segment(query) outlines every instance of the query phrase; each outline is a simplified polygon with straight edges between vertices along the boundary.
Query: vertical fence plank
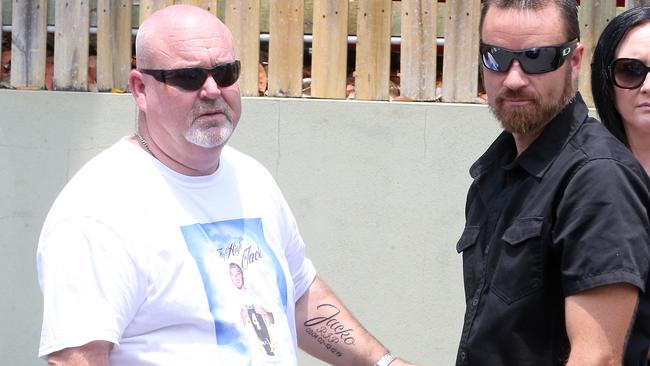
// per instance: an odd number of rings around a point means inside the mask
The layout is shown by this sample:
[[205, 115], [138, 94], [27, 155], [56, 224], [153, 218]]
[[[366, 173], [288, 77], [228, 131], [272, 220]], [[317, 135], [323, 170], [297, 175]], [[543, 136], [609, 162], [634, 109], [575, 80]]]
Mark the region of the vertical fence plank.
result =
[[472, 102], [476, 100], [478, 91], [478, 57], [480, 6], [480, 0], [447, 0], [446, 6], [445, 44], [444, 51], [443, 69], [442, 97], [445, 102]]
[[53, 85], [55, 90], [73, 90], [88, 91], [89, 27], [89, 18], [90, 6], [89, 1], [59, 1], [54, 4], [55, 8], [55, 23], [56, 27], [55, 36], [54, 63]]
[[226, 2], [225, 15], [226, 24], [232, 33], [235, 44], [235, 57], [240, 59], [242, 68], [240, 80], [240, 89], [243, 96], [259, 96], [259, 58], [260, 8], [260, 0], [229, 0]]
[[174, 4], [174, 0], [140, 0], [139, 13], [139, 25], [150, 15], [157, 10], [173, 4]]
[[17, 88], [29, 88], [42, 89], [45, 85], [46, 51], [47, 30], [46, 26], [47, 12], [47, 0], [14, 0], [12, 10], [12, 45], [11, 68], [11, 86]]
[[132, 2], [128, 0], [98, 0], [97, 69], [97, 90], [102, 91], [107, 91], [114, 88], [124, 90], [128, 90], [128, 75], [131, 69], [132, 43], [131, 24]]
[[270, 15], [269, 66], [269, 78], [268, 90], [270, 96], [281, 96], [300, 97], [302, 93], [303, 57], [304, 15], [304, 0], [276, 0], [272, 3]]
[[629, 9], [635, 7], [646, 6], [650, 6], [650, 0], [626, 0], [626, 9]]
[[347, 48], [348, 0], [314, 0], [313, 9], [313, 32], [311, 78], [311, 97], [345, 99], [346, 95], [347, 63]]
[[591, 2], [585, 2], [581, 5], [579, 10], [581, 41], [584, 47], [584, 52], [579, 77], [579, 89], [587, 105], [594, 106], [591, 90], [591, 61], [594, 49], [600, 34], [609, 22], [616, 14], [616, 0], [599, 0]]
[[356, 57], [355, 98], [361, 100], [388, 100], [389, 94], [390, 60], [391, 0], [359, 0], [357, 12], [357, 34]]
[[436, 99], [436, 74], [437, 66], [436, 62], [437, 16], [437, 0], [401, 0], [401, 28], [402, 32], [400, 54], [400, 95], [412, 98], [419, 101], [428, 101]]
[[216, 0], [176, 0], [175, 3], [178, 4], [183, 4], [194, 5], [202, 8], [214, 14], [215, 16], [217, 13], [218, 5], [218, 1]]

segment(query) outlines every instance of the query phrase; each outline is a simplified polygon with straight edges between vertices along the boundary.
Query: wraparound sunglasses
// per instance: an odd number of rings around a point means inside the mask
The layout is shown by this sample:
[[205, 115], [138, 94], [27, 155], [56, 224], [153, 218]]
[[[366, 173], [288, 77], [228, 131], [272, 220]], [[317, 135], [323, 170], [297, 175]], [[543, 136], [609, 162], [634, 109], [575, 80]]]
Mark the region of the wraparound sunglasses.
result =
[[610, 76], [616, 86], [625, 89], [635, 89], [641, 86], [645, 82], [648, 72], [650, 72], [650, 66], [646, 66], [644, 62], [638, 59], [630, 58], [619, 58], [612, 62], [609, 67]]
[[559, 45], [537, 47], [519, 50], [512, 50], [480, 42], [480, 51], [482, 62], [485, 68], [492, 71], [503, 73], [508, 71], [511, 67], [512, 61], [516, 59], [527, 74], [540, 74], [550, 72], [556, 70], [561, 67], [567, 57], [572, 53], [579, 39], [575, 39]]
[[181, 88], [190, 91], [195, 91], [201, 88], [209, 75], [213, 77], [216, 83], [220, 87], [227, 87], [232, 85], [238, 80], [240, 73], [240, 61], [236, 60], [231, 62], [219, 64], [210, 69], [202, 68], [187, 68], [163, 70], [161, 69], [144, 69], [140, 70], [142, 73], [150, 75], [158, 81], [172, 86]]

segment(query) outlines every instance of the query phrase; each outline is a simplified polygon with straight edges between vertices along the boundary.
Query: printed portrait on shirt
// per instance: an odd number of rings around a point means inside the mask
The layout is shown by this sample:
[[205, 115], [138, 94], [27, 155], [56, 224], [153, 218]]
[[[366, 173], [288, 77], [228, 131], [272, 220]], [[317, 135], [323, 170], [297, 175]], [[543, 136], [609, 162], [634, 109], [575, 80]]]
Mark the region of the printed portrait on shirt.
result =
[[182, 232], [189, 250], [198, 267], [206, 293], [210, 310], [215, 322], [216, 343], [219, 348], [220, 360], [226, 364], [255, 365], [281, 365], [283, 357], [293, 357], [293, 342], [287, 319], [287, 282], [281, 264], [264, 236], [261, 219], [238, 219], [204, 224], [198, 224], [181, 227]]

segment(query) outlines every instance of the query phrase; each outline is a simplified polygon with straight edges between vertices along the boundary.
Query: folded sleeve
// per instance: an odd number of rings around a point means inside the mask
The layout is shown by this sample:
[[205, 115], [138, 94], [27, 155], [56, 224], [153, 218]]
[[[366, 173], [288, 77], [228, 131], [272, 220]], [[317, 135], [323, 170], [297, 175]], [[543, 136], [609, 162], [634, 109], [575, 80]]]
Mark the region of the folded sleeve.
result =
[[284, 197], [276, 184], [276, 202], [279, 212], [279, 223], [282, 240], [282, 244], [294, 285], [294, 290], [295, 300], [299, 299], [308, 290], [316, 275], [316, 270], [311, 260], [306, 257], [305, 250], [305, 244], [299, 230], [295, 218]]
[[600, 286], [617, 283], [628, 283], [644, 291], [650, 265], [650, 226], [647, 209], [650, 205], [647, 183], [639, 173], [613, 159], [598, 159], [589, 161], [579, 168], [571, 178], [559, 200], [553, 233], [554, 237], [554, 249], [560, 262], [563, 289], [567, 296]]

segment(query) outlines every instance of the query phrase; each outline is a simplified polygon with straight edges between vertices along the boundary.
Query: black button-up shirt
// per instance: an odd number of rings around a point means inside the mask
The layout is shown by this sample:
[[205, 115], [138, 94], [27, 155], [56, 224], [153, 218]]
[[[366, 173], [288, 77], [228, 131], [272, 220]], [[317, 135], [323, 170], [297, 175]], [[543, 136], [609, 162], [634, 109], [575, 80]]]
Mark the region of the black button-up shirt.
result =
[[466, 300], [466, 312], [456, 365], [560, 365], [566, 362], [570, 348], [565, 326], [564, 298], [606, 284], [627, 283], [644, 290], [650, 264], [650, 225], [647, 208], [650, 204], [650, 180], [626, 147], [617, 140], [596, 120], [588, 117], [587, 108], [578, 93], [571, 103], [546, 126], [540, 136], [518, 157], [512, 134], [503, 132], [487, 151], [469, 170], [474, 180], [469, 190], [466, 207], [466, 226], [457, 245], [457, 252], [462, 253]]

